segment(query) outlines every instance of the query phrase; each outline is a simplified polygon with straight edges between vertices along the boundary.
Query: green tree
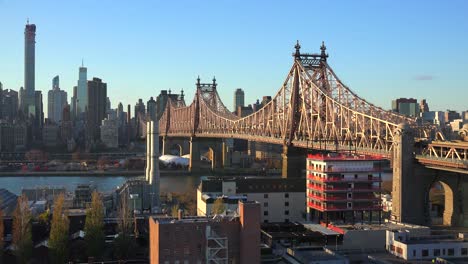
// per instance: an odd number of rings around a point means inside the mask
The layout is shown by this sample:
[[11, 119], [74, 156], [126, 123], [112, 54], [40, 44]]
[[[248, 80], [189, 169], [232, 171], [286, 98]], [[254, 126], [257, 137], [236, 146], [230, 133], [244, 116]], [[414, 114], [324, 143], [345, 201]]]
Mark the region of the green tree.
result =
[[134, 238], [132, 237], [133, 227], [133, 216], [129, 206], [128, 205], [128, 197], [122, 194], [120, 206], [118, 212], [118, 235], [115, 241], [115, 255], [118, 259], [122, 260], [126, 259], [132, 255], [136, 246]]
[[32, 216], [30, 211], [27, 197], [23, 194], [22, 196], [18, 197], [17, 204], [16, 208], [13, 214], [13, 245], [15, 249], [15, 253], [17, 257], [17, 262], [22, 263], [27, 263], [31, 257], [32, 253], [32, 241], [31, 222]]
[[105, 242], [105, 236], [103, 230], [104, 224], [103, 220], [104, 216], [104, 209], [102, 201], [100, 196], [98, 192], [94, 191], [92, 195], [92, 200], [90, 205], [87, 210], [86, 215], [85, 225], [84, 229], [85, 235], [84, 239], [87, 247], [87, 253], [89, 257], [99, 258], [104, 250]]
[[[4, 238], [4, 227], [3, 216], [3, 212], [0, 208], [0, 264], [3, 263], [3, 256]], [[1, 200], [0, 203], [1, 205]]]
[[61, 194], [55, 199], [54, 204], [50, 235], [49, 238], [49, 246], [51, 253], [51, 259], [53, 263], [65, 263], [67, 259], [68, 253], [68, 243], [69, 225], [69, 221], [68, 216], [64, 213], [64, 209], [63, 207], [65, 198], [63, 194]]
[[217, 198], [213, 204], [212, 209], [212, 214], [221, 214], [225, 212], [226, 210], [226, 206], [225, 206], [222, 198]]
[[178, 216], [178, 212], [180, 208], [179, 204], [176, 204], [172, 206], [171, 209], [171, 216], [175, 218], [179, 217]]

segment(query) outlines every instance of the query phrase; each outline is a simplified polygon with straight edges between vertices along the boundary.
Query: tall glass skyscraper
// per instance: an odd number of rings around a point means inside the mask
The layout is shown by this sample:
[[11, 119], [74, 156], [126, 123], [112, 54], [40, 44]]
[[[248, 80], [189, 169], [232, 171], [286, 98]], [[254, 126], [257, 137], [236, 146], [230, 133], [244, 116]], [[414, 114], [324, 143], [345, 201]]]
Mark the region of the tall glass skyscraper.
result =
[[28, 116], [32, 114], [32, 115], [36, 116], [35, 109], [35, 43], [36, 29], [36, 25], [32, 24], [29, 24], [29, 20], [25, 27], [25, 40], [24, 63], [24, 96], [22, 99], [22, 109]]
[[237, 112], [238, 107], [241, 106], [243, 107], [244, 105], [244, 92], [241, 88], [237, 88], [234, 94], [234, 112]]
[[79, 76], [77, 88], [76, 109], [77, 118], [78, 116], [79, 118], [81, 113], [85, 112], [88, 106], [88, 102], [87, 81], [87, 68], [82, 65], [83, 66], [79, 68]]

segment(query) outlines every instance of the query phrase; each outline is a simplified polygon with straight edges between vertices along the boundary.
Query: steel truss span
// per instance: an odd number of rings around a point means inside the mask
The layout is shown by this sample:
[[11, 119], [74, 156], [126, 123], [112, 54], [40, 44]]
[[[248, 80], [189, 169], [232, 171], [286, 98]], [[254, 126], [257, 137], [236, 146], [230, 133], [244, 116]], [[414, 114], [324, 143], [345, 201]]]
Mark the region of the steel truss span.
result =
[[211, 83], [202, 83], [197, 79], [195, 97], [190, 105], [181, 107], [169, 100], [165, 110], [160, 119], [160, 132], [162, 136], [187, 137], [237, 138], [304, 148], [325, 149], [323, 148], [347, 150], [351, 148], [356, 149], [358, 153], [374, 153], [390, 157], [392, 152], [394, 135], [399, 124], [404, 123], [419, 130], [419, 135], [426, 137], [431, 134], [432, 127], [424, 127], [418, 126], [416, 120], [385, 110], [370, 103], [363, 99], [342, 83], [327, 62], [326, 46], [322, 43], [320, 54], [304, 54], [300, 52], [300, 44], [296, 43], [293, 64], [287, 75], [283, 84], [272, 100], [259, 110], [248, 116], [241, 118], [234, 115], [226, 108], [218, 94], [216, 80]]

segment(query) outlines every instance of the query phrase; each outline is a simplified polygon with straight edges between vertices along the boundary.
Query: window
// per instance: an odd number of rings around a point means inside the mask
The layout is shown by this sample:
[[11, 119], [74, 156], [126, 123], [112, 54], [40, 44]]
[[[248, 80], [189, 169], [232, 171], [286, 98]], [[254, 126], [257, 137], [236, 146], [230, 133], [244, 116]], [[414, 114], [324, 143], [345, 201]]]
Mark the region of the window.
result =
[[349, 189], [353, 188], [353, 184], [352, 183], [348, 183], [348, 187]]
[[264, 207], [268, 207], [268, 202], [264, 202]]
[[264, 194], [264, 198], [268, 198], [268, 194]]
[[450, 256], [454, 256], [454, 248], [449, 248], [448, 250], [447, 248], [447, 252], [448, 254], [446, 255]]
[[268, 223], [268, 220], [264, 220], [264, 223]]
[[368, 176], [368, 180], [372, 180], [373, 177], [372, 174], [369, 174]]
[[289, 215], [289, 210], [287, 210], [283, 213], [286, 215]]
[[446, 255], [446, 251], [447, 250], [443, 249], [442, 254], [445, 255]]
[[289, 206], [289, 202], [285, 202], [285, 205], [286, 207]]
[[357, 179], [358, 177], [358, 175], [356, 173], [354, 176], [354, 179]]
[[285, 223], [289, 223], [289, 219], [287, 217], [285, 220]]
[[264, 215], [263, 213], [264, 216], [268, 216], [268, 211], [264, 211]]
[[461, 248], [461, 255], [468, 255], [468, 248]]
[[351, 199], [352, 197], [352, 193], [347, 193], [347, 198]]
[[289, 193], [285, 193], [284, 197], [285, 195], [285, 198], [289, 198]]
[[399, 254], [403, 254], [403, 249], [399, 247], [396, 247], [396, 252]]
[[433, 254], [435, 256], [440, 256], [440, 249], [434, 249]]
[[416, 255], [416, 250], [413, 250], [413, 257], [417, 256]]
[[422, 251], [422, 255], [423, 257], [427, 257], [429, 255], [429, 251], [427, 249], [423, 249]]
[[347, 208], [352, 208], [352, 203], [350, 202], [347, 203]]

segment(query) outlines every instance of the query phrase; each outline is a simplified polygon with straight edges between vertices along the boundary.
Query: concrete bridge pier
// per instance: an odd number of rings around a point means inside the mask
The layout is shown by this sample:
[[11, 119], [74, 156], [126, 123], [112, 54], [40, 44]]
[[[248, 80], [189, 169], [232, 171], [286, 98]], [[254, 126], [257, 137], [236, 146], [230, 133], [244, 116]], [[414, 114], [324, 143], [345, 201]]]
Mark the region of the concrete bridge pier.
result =
[[189, 153], [190, 143], [186, 140], [188, 139], [180, 138], [176, 138], [164, 136], [163, 138], [162, 136], [162, 155], [172, 155], [171, 151], [176, 149], [178, 153], [179, 151], [179, 155], [182, 156]]
[[190, 139], [190, 143], [189, 162], [189, 171], [192, 172], [195, 170], [199, 170], [201, 167], [201, 163], [199, 147], [199, 142], [197, 138], [193, 137], [191, 137]]
[[198, 138], [192, 137], [190, 140], [190, 153], [189, 171], [200, 170], [202, 163], [200, 160], [200, 155], [203, 154], [199, 151], [204, 147], [208, 147], [210, 153], [211, 159], [211, 169], [214, 170], [224, 168], [230, 164], [230, 153], [226, 143], [224, 139], [210, 138]]
[[306, 150], [304, 149], [292, 146], [288, 146], [284, 145], [283, 147], [282, 160], [282, 178], [297, 178], [304, 177], [302, 171], [306, 169]]
[[413, 153], [414, 137], [411, 128], [401, 124], [398, 128], [394, 138], [393, 171], [392, 202], [393, 206], [392, 211], [392, 219], [399, 222], [425, 225], [438, 224], [431, 222], [430, 194], [431, 190], [434, 186], [441, 186], [444, 196], [443, 206], [444, 210], [441, 224], [449, 226], [461, 226], [468, 227], [468, 175], [459, 173], [428, 168], [416, 161]]

